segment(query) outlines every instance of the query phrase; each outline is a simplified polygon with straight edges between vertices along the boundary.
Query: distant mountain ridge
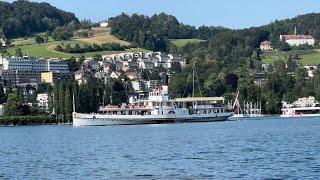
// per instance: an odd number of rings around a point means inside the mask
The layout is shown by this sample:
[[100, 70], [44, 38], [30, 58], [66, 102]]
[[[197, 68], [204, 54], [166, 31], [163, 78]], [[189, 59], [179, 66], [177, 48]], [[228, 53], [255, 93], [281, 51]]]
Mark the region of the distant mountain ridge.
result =
[[23, 0], [19, 0], [12, 3], [4, 2], [0, 1], [0, 36], [4, 36], [6, 38], [10, 38], [28, 36], [36, 32], [42, 32], [54, 30], [56, 27], [65, 25], [73, 21], [75, 24], [79, 24], [78, 18], [72, 13], [63, 11], [54, 7], [47, 3], [43, 3], [31, 2]]

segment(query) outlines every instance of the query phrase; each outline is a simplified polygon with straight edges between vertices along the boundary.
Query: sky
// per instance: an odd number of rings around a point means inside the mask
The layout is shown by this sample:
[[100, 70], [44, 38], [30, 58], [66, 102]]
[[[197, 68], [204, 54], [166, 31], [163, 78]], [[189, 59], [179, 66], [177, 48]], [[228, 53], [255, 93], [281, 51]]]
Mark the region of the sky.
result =
[[[35, 2], [46, 2], [60, 9], [74, 13], [80, 20], [85, 19], [91, 19], [91, 21], [96, 22], [104, 20], [119, 15], [123, 12], [130, 15], [136, 13], [150, 16], [164, 12], [167, 14], [173, 15], [182, 23], [198, 27], [202, 25], [211, 26], [222, 26], [235, 29], [239, 29], [268, 24], [277, 19], [280, 20], [294, 17], [308, 13], [320, 13], [320, 0], [269, 0], [265, 1], [253, 0], [224, 0], [220, 1], [216, 0], [29, 0]], [[4, 0], [8, 2], [13, 2], [13, 0]]]

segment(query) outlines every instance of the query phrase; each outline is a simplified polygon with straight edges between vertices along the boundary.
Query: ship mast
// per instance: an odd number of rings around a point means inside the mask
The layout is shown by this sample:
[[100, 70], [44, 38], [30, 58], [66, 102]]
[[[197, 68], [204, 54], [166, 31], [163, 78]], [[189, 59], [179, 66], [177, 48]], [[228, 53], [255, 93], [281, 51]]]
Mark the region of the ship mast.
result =
[[192, 97], [194, 97], [194, 88], [195, 74], [195, 63], [193, 63], [193, 86], [192, 93]]

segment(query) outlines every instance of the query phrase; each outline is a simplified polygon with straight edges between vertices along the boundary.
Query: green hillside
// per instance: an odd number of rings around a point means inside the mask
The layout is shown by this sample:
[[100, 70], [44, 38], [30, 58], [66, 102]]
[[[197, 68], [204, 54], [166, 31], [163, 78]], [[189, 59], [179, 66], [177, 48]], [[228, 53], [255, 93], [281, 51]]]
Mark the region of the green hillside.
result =
[[14, 55], [16, 48], [20, 48], [24, 55], [36, 57], [51, 58], [68, 58], [73, 56], [76, 57], [84, 56], [87, 57], [91, 57], [97, 54], [105, 55], [110, 54], [125, 52], [147, 52], [147, 50], [139, 48], [135, 48], [129, 49], [125, 51], [104, 51], [85, 53], [79, 54], [67, 53], [59, 52], [53, 49], [59, 44], [78, 44], [81, 46], [85, 44], [85, 43], [90, 44], [97, 43], [95, 44], [110, 43], [112, 42], [119, 43], [122, 45], [129, 45], [130, 43], [118, 39], [111, 35], [110, 34], [110, 30], [107, 28], [93, 28], [94, 37], [86, 38], [80, 38], [74, 37], [70, 40], [66, 41], [54, 41], [53, 39], [49, 39], [49, 41], [40, 45], [35, 43], [34, 37], [30, 37], [27, 39], [13, 39], [13, 46], [7, 49], [7, 51], [10, 55]]
[[292, 55], [298, 54], [299, 58], [298, 62], [304, 65], [311, 64], [320, 64], [320, 49], [316, 49], [314, 50], [295, 50], [286, 52], [280, 51], [275, 51], [263, 52], [262, 57], [262, 62], [263, 64], [267, 64], [272, 63], [278, 60], [282, 60], [287, 61], [287, 60], [290, 55], [294, 56]]

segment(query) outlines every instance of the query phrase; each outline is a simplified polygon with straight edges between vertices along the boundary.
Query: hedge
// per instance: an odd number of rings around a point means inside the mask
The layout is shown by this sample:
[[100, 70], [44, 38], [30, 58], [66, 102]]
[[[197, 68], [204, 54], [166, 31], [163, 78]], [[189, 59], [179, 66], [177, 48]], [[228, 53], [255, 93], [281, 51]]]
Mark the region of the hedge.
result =
[[53, 116], [3, 116], [5, 117], [0, 117], [0, 125], [5, 125], [3, 126], [10, 125], [33, 125], [48, 124], [57, 123], [56, 118]]

